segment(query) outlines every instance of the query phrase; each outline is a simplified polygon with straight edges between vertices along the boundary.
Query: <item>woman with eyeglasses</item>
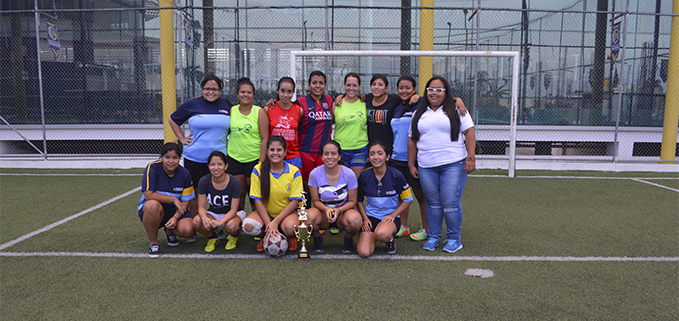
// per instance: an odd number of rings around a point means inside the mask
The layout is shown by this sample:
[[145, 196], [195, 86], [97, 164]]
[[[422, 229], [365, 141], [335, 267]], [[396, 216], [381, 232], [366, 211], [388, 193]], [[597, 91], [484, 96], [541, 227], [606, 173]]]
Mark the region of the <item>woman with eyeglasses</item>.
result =
[[445, 218], [447, 228], [445, 244], [442, 248], [444, 252], [456, 252], [462, 248], [460, 238], [463, 215], [461, 201], [468, 174], [476, 170], [475, 159], [476, 140], [473, 121], [468, 113], [462, 116], [456, 108], [450, 85], [447, 80], [439, 76], [435, 76], [426, 83], [426, 94], [424, 100], [417, 108], [412, 118], [408, 146], [408, 164], [412, 177], [419, 178], [427, 204], [428, 238], [423, 247], [425, 250], [432, 251], [438, 246], [442, 231], [442, 222]]
[[[202, 96], [187, 100], [168, 118], [168, 123], [179, 141], [183, 146], [184, 166], [191, 174], [195, 191], [201, 178], [210, 173], [208, 166], [208, 157], [211, 152], [217, 150], [227, 155], [227, 139], [229, 132], [231, 117], [230, 113], [231, 103], [225, 98], [220, 96], [223, 85], [223, 81], [215, 75], [207, 75], [201, 82]], [[197, 202], [193, 201], [189, 205], [191, 213], [197, 213]], [[188, 133], [185, 135], [180, 126], [188, 121]], [[190, 243], [196, 238], [189, 238]]]

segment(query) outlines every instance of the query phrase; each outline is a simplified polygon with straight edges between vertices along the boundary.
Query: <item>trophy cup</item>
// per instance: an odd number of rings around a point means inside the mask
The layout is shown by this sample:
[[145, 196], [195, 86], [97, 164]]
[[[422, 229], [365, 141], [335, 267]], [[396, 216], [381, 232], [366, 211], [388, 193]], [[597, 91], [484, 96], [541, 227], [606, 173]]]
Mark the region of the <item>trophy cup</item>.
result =
[[299, 221], [301, 222], [299, 226], [295, 225], [293, 226], [295, 234], [297, 239], [300, 244], [300, 252], [299, 250], [298, 260], [310, 260], [308, 252], [305, 245], [306, 241], [310, 240], [313, 227], [310, 225], [306, 225], [306, 223], [308, 212], [305, 207], [306, 201], [305, 195], [305, 191], [303, 189], [301, 192], [302, 198], [301, 205], [298, 211]]

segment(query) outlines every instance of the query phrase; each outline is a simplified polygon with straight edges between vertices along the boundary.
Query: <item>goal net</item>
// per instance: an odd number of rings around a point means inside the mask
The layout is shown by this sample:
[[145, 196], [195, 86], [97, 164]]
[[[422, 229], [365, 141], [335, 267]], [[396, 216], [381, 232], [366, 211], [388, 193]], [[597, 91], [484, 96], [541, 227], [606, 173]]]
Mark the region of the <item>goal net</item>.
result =
[[[477, 140], [479, 140], [479, 130], [478, 113], [472, 104], [479, 95], [477, 88], [482, 85], [487, 95], [496, 100], [505, 93], [509, 94], [506, 108], [509, 112], [509, 137], [499, 138], [495, 137], [491, 139], [500, 142], [503, 156], [504, 154], [504, 141], [509, 141], [508, 160], [508, 177], [514, 177], [516, 158], [516, 138], [517, 110], [519, 87], [519, 52], [498, 51], [364, 51], [343, 51], [315, 50], [311, 51], [290, 51], [290, 75], [303, 89], [306, 81], [304, 78], [313, 70], [327, 70], [332, 69], [332, 75], [327, 76], [332, 79], [334, 74], [339, 75], [340, 79], [348, 72], [357, 72], [364, 75], [366, 70], [372, 73], [372, 59], [356, 68], [360, 70], [347, 70], [346, 63], [342, 64], [333, 62], [333, 67], [328, 66], [327, 58], [348, 57], [389, 57], [393, 58], [408, 57], [443, 57], [445, 62], [443, 68], [432, 68], [435, 74], [440, 74], [447, 78], [455, 88], [454, 82], [445, 75], [459, 77], [459, 68], [449, 62], [449, 58], [476, 58], [469, 60], [465, 59], [466, 69], [473, 64], [472, 73], [463, 72], [461, 77], [465, 85], [465, 89], [472, 89], [470, 83], [473, 83], [473, 102], [467, 96], [464, 102], [468, 110], [476, 112], [473, 115], [477, 133]], [[325, 58], [325, 68], [320, 67], [303, 59], [307, 57]], [[508, 58], [511, 64], [510, 68], [503, 68], [504, 60], [498, 58]], [[481, 60], [485, 60], [485, 68], [479, 68]], [[393, 84], [390, 92], [395, 93], [396, 84]], [[506, 79], [504, 84], [500, 85], [497, 80]], [[494, 80], [489, 76], [491, 73], [496, 75]], [[417, 79], [419, 75], [410, 75]], [[418, 88], [418, 92], [422, 92], [422, 88]], [[507, 129], [501, 129], [505, 134]], [[459, 97], [458, 93], [452, 94]], [[298, 82], [298, 74], [301, 74]]]

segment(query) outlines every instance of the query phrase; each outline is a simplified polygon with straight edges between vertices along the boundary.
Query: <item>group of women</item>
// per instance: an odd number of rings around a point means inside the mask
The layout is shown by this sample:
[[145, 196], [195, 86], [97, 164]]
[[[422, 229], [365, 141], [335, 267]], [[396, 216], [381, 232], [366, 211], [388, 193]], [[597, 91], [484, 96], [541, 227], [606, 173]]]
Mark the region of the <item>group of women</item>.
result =
[[[207, 252], [213, 251], [221, 239], [228, 238], [226, 249], [235, 249], [240, 233], [263, 239], [279, 233], [287, 236], [290, 251], [297, 248], [294, 227], [300, 223], [296, 214], [303, 188], [308, 188], [312, 204], [307, 223], [313, 226], [313, 251], [324, 252], [323, 231], [329, 229], [334, 234], [345, 229], [342, 251], [349, 254], [354, 251], [353, 237], [359, 233], [356, 250], [362, 258], [373, 254], [377, 241], [383, 242], [388, 253], [396, 252], [394, 237], [410, 236], [413, 240], [424, 241], [424, 250], [434, 250], [439, 244], [444, 218], [447, 228], [444, 252], [455, 252], [461, 248], [460, 235], [462, 216], [461, 199], [467, 175], [475, 169], [475, 140], [473, 124], [460, 99], [453, 98], [449, 82], [437, 76], [428, 81], [424, 98], [416, 95], [416, 82], [411, 76], [403, 76], [397, 81], [398, 94], [387, 94], [388, 81], [385, 75], [375, 75], [370, 81], [371, 94], [360, 94], [360, 76], [353, 72], [344, 77], [345, 92], [334, 100], [325, 93], [326, 77], [321, 71], [313, 71], [308, 79], [310, 94], [293, 103], [294, 79], [283, 77], [278, 83], [278, 100], [268, 102], [264, 108], [253, 105], [254, 86], [247, 78], [239, 79], [237, 89], [238, 105], [231, 107], [228, 101], [219, 95], [224, 83], [215, 76], [206, 77], [201, 83], [203, 96], [184, 102], [169, 119], [170, 125], [184, 147], [185, 169], [171, 161], [181, 156], [181, 149], [164, 146], [160, 161], [149, 164], [144, 173], [143, 194], [138, 210], [150, 240], [149, 255], [158, 256], [157, 230], [163, 226], [170, 246], [178, 244], [175, 236], [186, 237], [188, 242], [195, 241], [195, 230], [208, 237]], [[422, 230], [411, 234], [407, 224], [409, 207], [414, 195], [419, 201], [422, 218]], [[247, 192], [254, 211], [248, 215], [242, 209]], [[185, 136], [179, 126], [188, 121], [189, 134]], [[263, 250], [261, 239], [256, 250]]]

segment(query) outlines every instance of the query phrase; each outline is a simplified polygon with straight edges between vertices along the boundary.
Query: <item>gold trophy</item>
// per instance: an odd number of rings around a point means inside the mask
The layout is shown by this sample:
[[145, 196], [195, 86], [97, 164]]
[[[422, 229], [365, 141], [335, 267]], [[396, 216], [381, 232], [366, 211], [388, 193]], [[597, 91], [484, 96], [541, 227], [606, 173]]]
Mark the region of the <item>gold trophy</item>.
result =
[[293, 226], [295, 234], [297, 239], [300, 244], [300, 249], [298, 257], [298, 260], [310, 260], [308, 252], [305, 245], [306, 241], [310, 240], [313, 227], [310, 225], [306, 225], [306, 223], [308, 212], [305, 206], [306, 203], [305, 192], [303, 189], [301, 192], [302, 198], [301, 205], [298, 211], [299, 221], [301, 222], [299, 226], [295, 225]]

